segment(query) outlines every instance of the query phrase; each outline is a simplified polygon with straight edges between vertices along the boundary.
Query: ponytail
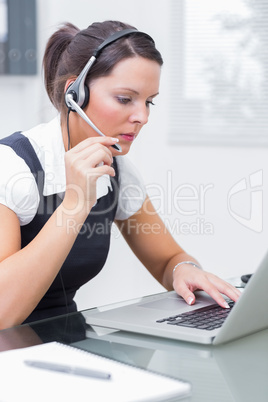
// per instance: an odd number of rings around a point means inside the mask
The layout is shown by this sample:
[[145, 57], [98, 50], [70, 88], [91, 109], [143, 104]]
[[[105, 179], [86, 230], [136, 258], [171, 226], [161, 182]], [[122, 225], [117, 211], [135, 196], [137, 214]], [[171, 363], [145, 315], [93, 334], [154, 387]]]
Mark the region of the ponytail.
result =
[[[50, 100], [54, 106], [58, 109], [60, 109], [62, 97], [64, 90], [65, 80], [61, 80], [61, 71], [62, 69], [60, 61], [69, 44], [70, 44], [72, 40], [80, 30], [75, 26], [70, 23], [66, 23], [50, 37], [46, 47], [43, 59], [44, 78], [45, 86], [48, 95]], [[64, 75], [68, 73], [68, 65], [64, 74]], [[63, 65], [66, 64], [63, 59]], [[54, 85], [57, 83], [58, 81], [58, 85]]]

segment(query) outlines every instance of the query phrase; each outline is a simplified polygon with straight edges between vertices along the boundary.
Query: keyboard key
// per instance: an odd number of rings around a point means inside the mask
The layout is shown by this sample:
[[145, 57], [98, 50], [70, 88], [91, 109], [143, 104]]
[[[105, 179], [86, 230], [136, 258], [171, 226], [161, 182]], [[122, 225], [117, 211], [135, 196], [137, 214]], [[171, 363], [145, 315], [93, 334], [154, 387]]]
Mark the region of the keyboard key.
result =
[[230, 309], [225, 309], [217, 305], [209, 306], [205, 307], [192, 311], [180, 314], [157, 320], [156, 323], [166, 323], [170, 325], [177, 326], [182, 326], [190, 328], [195, 328], [209, 330], [209, 331], [221, 327], [224, 321], [230, 312], [230, 310], [234, 304], [233, 300], [229, 302]]

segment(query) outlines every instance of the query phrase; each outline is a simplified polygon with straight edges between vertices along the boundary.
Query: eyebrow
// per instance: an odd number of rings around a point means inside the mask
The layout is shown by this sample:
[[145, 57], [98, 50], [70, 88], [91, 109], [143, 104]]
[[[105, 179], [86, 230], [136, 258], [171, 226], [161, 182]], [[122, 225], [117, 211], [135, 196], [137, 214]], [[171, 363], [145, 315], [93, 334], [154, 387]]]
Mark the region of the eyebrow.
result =
[[[118, 88], [118, 90], [123, 90], [131, 92], [137, 95], [139, 95], [139, 92], [133, 89], [125, 87], [121, 87], [123, 88]], [[156, 92], [158, 93], [149, 96], [150, 97], [155, 97], [160, 94], [159, 93], [160, 92]]]

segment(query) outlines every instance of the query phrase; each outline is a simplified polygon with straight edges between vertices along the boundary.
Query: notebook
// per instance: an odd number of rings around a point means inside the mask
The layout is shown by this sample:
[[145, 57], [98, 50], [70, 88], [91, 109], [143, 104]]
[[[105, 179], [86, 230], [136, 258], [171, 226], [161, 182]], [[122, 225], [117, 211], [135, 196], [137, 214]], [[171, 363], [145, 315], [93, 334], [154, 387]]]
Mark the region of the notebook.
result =
[[[67, 402], [80, 401], [92, 401], [97, 402], [110, 401], [119, 402], [174, 401], [189, 394], [191, 388], [189, 383], [122, 363], [88, 352], [56, 342], [44, 344], [0, 353], [0, 375], [1, 381], [0, 402], [16, 402], [20, 400], [31, 402], [63, 401]], [[109, 379], [88, 377], [33, 367], [26, 365], [25, 361], [54, 364], [58, 364], [70, 367], [76, 366], [80, 369], [89, 369], [110, 375]]]
[[[268, 298], [267, 286], [268, 282], [268, 252], [264, 258], [259, 267], [246, 286], [239, 299], [229, 311], [222, 325], [218, 327], [211, 325], [209, 329], [199, 328], [195, 328], [196, 318], [192, 326], [181, 325], [181, 314], [190, 312], [192, 314], [198, 310], [206, 308], [211, 309], [212, 306], [218, 307], [213, 299], [204, 292], [200, 291], [196, 292], [196, 303], [192, 306], [188, 306], [183, 299], [173, 291], [145, 297], [131, 304], [124, 306], [109, 309], [101, 308], [90, 310], [85, 313], [87, 324], [100, 326], [139, 333], [192, 342], [203, 344], [222, 344], [264, 329], [268, 327], [268, 316], [267, 312]], [[174, 322], [166, 320], [170, 317], [173, 317]], [[214, 317], [211, 317], [212, 309], [210, 312], [210, 318], [212, 322]], [[224, 315], [226, 309], [220, 309]]]

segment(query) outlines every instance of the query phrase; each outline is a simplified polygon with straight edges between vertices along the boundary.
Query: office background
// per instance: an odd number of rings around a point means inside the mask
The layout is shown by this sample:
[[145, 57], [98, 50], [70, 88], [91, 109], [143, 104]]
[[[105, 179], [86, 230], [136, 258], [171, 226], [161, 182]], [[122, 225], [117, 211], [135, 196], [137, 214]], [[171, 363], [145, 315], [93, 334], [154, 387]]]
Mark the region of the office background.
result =
[[[222, 141], [201, 141], [197, 126], [192, 140], [187, 142], [187, 127], [174, 126], [174, 110], [177, 99], [181, 97], [176, 80], [180, 70], [177, 48], [179, 44], [174, 38], [174, 5], [185, 6], [194, 0], [151, 0], [130, 2], [125, 0], [117, 0], [113, 2], [102, 0], [95, 2], [87, 0], [36, 0], [37, 12], [36, 16], [37, 30], [37, 75], [0, 75], [0, 94], [1, 126], [0, 137], [6, 136], [17, 130], [26, 130], [39, 123], [47, 121], [55, 115], [55, 111], [49, 102], [44, 90], [41, 67], [43, 51], [47, 40], [61, 22], [70, 21], [80, 28], [84, 28], [93, 22], [109, 19], [118, 19], [129, 23], [153, 36], [165, 62], [163, 67], [160, 94], [152, 110], [150, 120], [131, 149], [129, 157], [137, 166], [144, 179], [145, 183], [155, 205], [167, 226], [181, 246], [197, 258], [205, 269], [226, 278], [255, 271], [267, 248], [267, 200], [268, 148], [267, 141], [254, 141], [254, 133], [258, 137], [259, 128], [252, 128], [253, 141], [247, 142], [242, 138], [238, 142], [226, 141], [223, 130]], [[114, 229], [110, 253], [106, 265], [100, 274], [78, 292], [76, 299], [79, 309], [91, 307], [162, 291], [162, 287], [151, 277], [131, 252], [118, 232]], [[190, 97], [195, 98], [195, 88], [192, 84]], [[230, 133], [226, 129], [226, 137]]]

